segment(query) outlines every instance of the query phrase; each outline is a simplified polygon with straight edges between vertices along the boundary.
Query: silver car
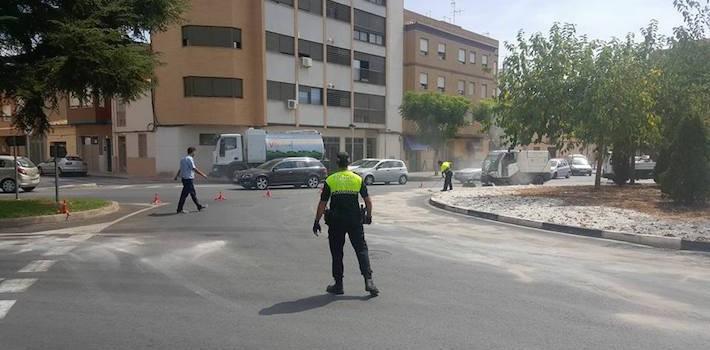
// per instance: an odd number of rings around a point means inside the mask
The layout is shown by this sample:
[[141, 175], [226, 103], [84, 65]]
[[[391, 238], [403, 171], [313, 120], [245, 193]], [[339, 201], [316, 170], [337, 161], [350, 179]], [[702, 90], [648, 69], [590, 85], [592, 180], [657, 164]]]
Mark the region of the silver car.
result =
[[373, 159], [360, 163], [358, 167], [351, 170], [363, 178], [366, 185], [370, 185], [374, 183], [383, 183], [387, 184], [394, 183], [398, 183], [402, 185], [406, 184], [408, 180], [408, 171], [404, 162], [400, 160], [390, 159], [385, 159], [379, 160]]
[[[65, 174], [77, 174], [82, 176], [86, 176], [88, 172], [88, 166], [83, 160], [83, 159], [77, 156], [66, 156], [58, 159], [58, 175], [61, 176]], [[37, 165], [41, 175], [53, 175], [55, 170], [54, 158], [51, 158]]]
[[[40, 176], [37, 168], [30, 159], [23, 157], [17, 157], [17, 176], [20, 188], [27, 192], [31, 192], [40, 182]], [[3, 192], [8, 193], [15, 192], [16, 188], [15, 177], [14, 160], [13, 156], [2, 155], [0, 158], [0, 188]]]
[[551, 179], [555, 179], [559, 177], [569, 178], [571, 174], [571, 169], [567, 160], [563, 159], [553, 159], [549, 161]]

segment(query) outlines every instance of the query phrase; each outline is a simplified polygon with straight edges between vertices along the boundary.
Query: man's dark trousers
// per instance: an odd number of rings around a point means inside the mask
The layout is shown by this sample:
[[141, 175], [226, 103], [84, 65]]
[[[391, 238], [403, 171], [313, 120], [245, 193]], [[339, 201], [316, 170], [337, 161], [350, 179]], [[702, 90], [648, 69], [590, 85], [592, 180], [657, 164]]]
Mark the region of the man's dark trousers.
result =
[[453, 190], [452, 181], [453, 172], [450, 170], [448, 170], [444, 172], [444, 176], [445, 178], [443, 191], [452, 190]]
[[333, 277], [337, 280], [343, 278], [344, 267], [343, 266], [343, 250], [345, 242], [345, 235], [347, 234], [354, 249], [357, 257], [361, 273], [365, 278], [370, 278], [372, 274], [369, 258], [367, 244], [364, 235], [364, 229], [362, 224], [353, 224], [349, 225], [333, 225], [329, 226], [329, 243], [332, 260], [332, 269]]
[[202, 206], [199, 202], [196, 195], [196, 191], [194, 186], [193, 179], [186, 179], [182, 179], [183, 188], [180, 197], [177, 210], [179, 212], [183, 211], [184, 204], [186, 199], [188, 195], [192, 198], [192, 200], [195, 204], [197, 206], [198, 210], [202, 208]]

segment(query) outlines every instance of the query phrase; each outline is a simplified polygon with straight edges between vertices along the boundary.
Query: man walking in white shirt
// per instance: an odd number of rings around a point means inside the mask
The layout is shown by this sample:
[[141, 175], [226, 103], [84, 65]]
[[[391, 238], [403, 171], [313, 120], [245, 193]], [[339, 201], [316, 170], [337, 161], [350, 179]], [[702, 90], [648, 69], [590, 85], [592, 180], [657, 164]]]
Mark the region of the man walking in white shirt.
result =
[[177, 213], [188, 213], [183, 209], [186, 198], [189, 194], [197, 207], [198, 211], [207, 208], [207, 205], [200, 204], [197, 198], [194, 184], [195, 172], [206, 179], [207, 179], [207, 175], [206, 175], [196, 167], [193, 157], [196, 149], [190, 146], [187, 150], [187, 155], [180, 160], [180, 167], [174, 179], [176, 180], [181, 176], [183, 187], [177, 209]]

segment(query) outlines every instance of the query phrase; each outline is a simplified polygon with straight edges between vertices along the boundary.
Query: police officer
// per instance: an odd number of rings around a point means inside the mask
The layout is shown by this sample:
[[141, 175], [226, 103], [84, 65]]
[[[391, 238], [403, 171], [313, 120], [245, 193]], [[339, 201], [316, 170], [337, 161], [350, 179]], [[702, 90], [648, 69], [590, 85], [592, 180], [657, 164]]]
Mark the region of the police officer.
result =
[[[344, 293], [343, 284], [343, 249], [345, 242], [345, 235], [347, 234], [354, 249], [359, 263], [360, 271], [364, 278], [366, 290], [373, 296], [377, 296], [379, 292], [372, 279], [372, 273], [368, 253], [368, 248], [365, 240], [363, 224], [371, 224], [372, 203], [369, 197], [367, 189], [361, 177], [353, 172], [347, 170], [349, 163], [349, 154], [342, 152], [337, 155], [337, 163], [339, 170], [331, 175], [326, 179], [313, 226], [313, 233], [317, 236], [321, 231], [320, 220], [325, 213], [326, 223], [329, 227], [328, 232], [329, 245], [332, 258], [332, 273], [335, 283], [325, 288], [328, 293], [339, 295]], [[364, 210], [360, 209], [358, 195], [362, 196], [365, 203]], [[326, 205], [330, 199], [330, 209], [326, 211]]]
[[451, 163], [448, 161], [439, 161], [438, 164], [439, 164], [441, 173], [445, 180], [444, 182], [444, 186], [442, 192], [444, 192], [448, 190], [453, 190], [452, 182], [453, 172], [451, 168]]

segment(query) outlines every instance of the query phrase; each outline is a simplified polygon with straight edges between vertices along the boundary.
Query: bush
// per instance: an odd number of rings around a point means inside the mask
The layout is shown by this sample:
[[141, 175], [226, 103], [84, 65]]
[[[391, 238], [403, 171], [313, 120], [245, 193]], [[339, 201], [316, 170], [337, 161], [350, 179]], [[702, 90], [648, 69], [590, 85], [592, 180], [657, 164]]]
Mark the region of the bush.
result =
[[666, 151], [669, 156], [665, 171], [660, 176], [660, 182], [662, 191], [667, 194], [675, 201], [685, 204], [703, 204], [710, 193], [710, 152], [708, 148], [707, 131], [702, 119], [697, 118], [687, 118], [679, 122], [674, 137]]
[[631, 158], [631, 153], [624, 150], [615, 148], [612, 154], [611, 163], [613, 169], [614, 175], [614, 181], [617, 185], [621, 185], [625, 184], [630, 180], [632, 171], [630, 160]]

